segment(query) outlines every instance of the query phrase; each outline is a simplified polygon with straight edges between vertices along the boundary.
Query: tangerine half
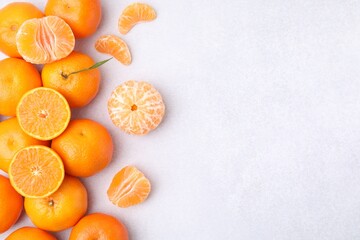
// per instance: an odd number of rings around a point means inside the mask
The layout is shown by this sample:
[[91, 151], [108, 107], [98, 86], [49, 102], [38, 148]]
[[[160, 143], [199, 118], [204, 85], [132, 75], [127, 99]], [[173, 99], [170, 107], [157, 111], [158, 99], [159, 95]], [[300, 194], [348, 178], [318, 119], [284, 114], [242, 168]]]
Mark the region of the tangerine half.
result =
[[66, 128], [70, 120], [71, 114], [69, 105], [65, 98], [58, 92], [50, 88], [40, 87], [31, 90], [24, 94], [17, 107], [17, 116], [20, 126], [24, 132], [33, 137], [40, 140], [50, 140], [60, 135]]
[[54, 193], [60, 186], [63, 181], [65, 175], [62, 161], [58, 154], [50, 148], [44, 146], [36, 145], [23, 148], [16, 153], [11, 162], [9, 168], [9, 172], [8, 172], [11, 184], [18, 193], [25, 197], [34, 198], [40, 198], [48, 196]]

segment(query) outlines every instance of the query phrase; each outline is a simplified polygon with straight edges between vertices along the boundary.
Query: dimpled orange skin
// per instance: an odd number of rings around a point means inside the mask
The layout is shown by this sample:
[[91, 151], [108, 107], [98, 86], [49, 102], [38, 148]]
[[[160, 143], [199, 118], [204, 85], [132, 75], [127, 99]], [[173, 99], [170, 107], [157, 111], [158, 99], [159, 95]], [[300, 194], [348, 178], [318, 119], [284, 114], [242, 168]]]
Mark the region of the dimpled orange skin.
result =
[[66, 173], [73, 176], [84, 177], [88, 177], [97, 173], [106, 167], [111, 162], [113, 151], [113, 144], [112, 137], [104, 126], [92, 120], [86, 119], [78, 119], [70, 121], [70, 122], [66, 130], [57, 138], [53, 139], [51, 147], [60, 155], [63, 160]]
[[21, 128], [18, 122], [16, 117], [13, 117], [0, 122], [0, 168], [7, 173], [11, 161], [16, 152], [22, 148], [32, 145], [39, 145], [50, 146], [50, 141], [43, 141], [33, 138], [25, 133]]
[[65, 176], [63, 183], [57, 191], [48, 197], [42, 198], [25, 198], [24, 206], [27, 214], [36, 227], [50, 231], [59, 231], [64, 230], [75, 225], [79, 220], [86, 213], [88, 204], [87, 195], [87, 190], [80, 180], [74, 177], [69, 176]]
[[18, 29], [24, 21], [33, 18], [40, 18], [45, 15], [37, 8], [33, 4], [24, 2], [15, 2], [7, 5], [0, 10], [0, 51], [11, 57], [22, 58], [17, 49], [16, 42], [16, 36]]
[[47, 16], [52, 15], [58, 16], [65, 20], [69, 24], [73, 31], [76, 38], [82, 38], [87, 37], [95, 33], [101, 21], [101, 14], [102, 16], [101, 7], [101, 0], [61, 0], [63, 1], [55, 0], [48, 0], [45, 9], [45, 13]]
[[86, 216], [79, 221], [72, 230], [70, 236], [69, 240], [88, 240], [92, 239], [107, 240], [128, 240], [128, 233], [126, 227], [118, 220], [112, 216], [101, 213], [94, 213]]
[[1, 175], [0, 176], [0, 230], [0, 234], [8, 230], [12, 226], [16, 223], [21, 214], [23, 207], [23, 197], [15, 191], [15, 190], [11, 185], [9, 179]]
[[44, 87], [48, 87], [56, 90], [62, 94], [67, 100], [71, 108], [82, 107], [90, 103], [90, 101], [94, 99], [98, 92], [101, 78], [99, 69], [94, 69], [74, 74], [68, 76], [70, 73], [87, 68], [95, 64], [95, 63], [91, 57], [82, 53], [74, 51], [67, 57], [49, 64], [45, 64], [41, 73], [43, 85]]
[[12, 116], [16, 116], [16, 109], [17, 105], [24, 93], [34, 88], [42, 86], [40, 75], [37, 69], [31, 64], [21, 59], [15, 58], [8, 58], [0, 61], [0, 115]]
[[10, 234], [5, 240], [50, 240], [57, 240], [54, 236], [47, 232], [38, 228], [32, 227], [23, 227], [19, 229], [18, 229]]

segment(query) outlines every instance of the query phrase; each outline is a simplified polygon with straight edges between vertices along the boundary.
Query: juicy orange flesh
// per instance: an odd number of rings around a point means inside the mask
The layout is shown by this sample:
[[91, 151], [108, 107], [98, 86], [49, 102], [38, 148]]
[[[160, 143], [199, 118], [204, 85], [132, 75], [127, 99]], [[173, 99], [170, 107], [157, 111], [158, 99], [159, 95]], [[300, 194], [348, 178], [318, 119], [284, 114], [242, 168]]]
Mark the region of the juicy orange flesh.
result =
[[112, 203], [120, 207], [128, 207], [143, 202], [148, 196], [151, 190], [151, 186], [149, 180], [145, 177], [143, 173], [136, 168], [132, 166], [127, 166], [115, 175], [109, 188], [107, 192], [109, 198]]
[[23, 98], [18, 106], [18, 116], [19, 122], [22, 127], [27, 133], [31, 133], [35, 138], [37, 137], [41, 139], [49, 139], [53, 138], [61, 133], [66, 127], [70, 119], [70, 113], [69, 106], [65, 99], [59, 94], [52, 90], [44, 88], [39, 88], [27, 95]]
[[156, 17], [156, 13], [154, 9], [149, 5], [140, 3], [136, 3], [129, 5], [122, 13], [120, 17], [118, 25], [120, 33], [125, 34], [129, 32], [134, 26], [135, 25], [140, 22], [145, 22], [154, 20]]
[[104, 35], [100, 37], [99, 37], [95, 44], [95, 47], [98, 52], [105, 53], [110, 55], [114, 57], [119, 61], [125, 65], [129, 65], [132, 61], [131, 54], [127, 45], [122, 39], [114, 35]]
[[19, 52], [26, 61], [37, 64], [49, 63], [67, 56], [71, 53], [75, 45], [75, 39], [71, 29], [61, 18], [54, 16], [50, 16], [42, 18], [26, 20], [17, 33], [16, 41]]
[[[151, 85], [145, 82], [128, 81], [117, 87], [113, 92], [108, 102], [108, 108], [110, 117], [115, 125], [119, 127], [127, 133], [140, 135], [145, 134], [154, 129], [159, 125], [163, 117], [165, 109], [160, 93]], [[133, 107], [136, 106], [136, 109]]]
[[48, 195], [55, 191], [59, 186], [64, 177], [64, 172], [62, 162], [60, 158], [56, 156], [54, 152], [50, 148], [30, 147], [19, 151], [15, 156], [10, 166], [9, 173], [11, 176], [16, 189], [19, 190], [22, 195], [27, 196], [41, 197], [45, 195]]

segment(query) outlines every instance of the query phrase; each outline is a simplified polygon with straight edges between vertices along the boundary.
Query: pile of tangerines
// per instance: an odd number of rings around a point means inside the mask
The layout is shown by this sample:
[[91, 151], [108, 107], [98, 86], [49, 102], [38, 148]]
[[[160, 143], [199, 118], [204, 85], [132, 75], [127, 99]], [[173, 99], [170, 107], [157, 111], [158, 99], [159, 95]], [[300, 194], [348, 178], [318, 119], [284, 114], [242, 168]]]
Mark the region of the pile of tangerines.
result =
[[[86, 186], [78, 179], [95, 175], [105, 168], [111, 162], [114, 147], [111, 135], [106, 128], [99, 123], [90, 119], [71, 119], [71, 109], [87, 106], [98, 94], [101, 77], [99, 67], [109, 60], [96, 63], [86, 54], [74, 51], [76, 38], [85, 38], [95, 33], [101, 21], [101, 0], [47, 0], [44, 13], [31, 3], [15, 2], [7, 5], [0, 9], [0, 51], [10, 57], [0, 61], [0, 115], [9, 117], [0, 123], [0, 169], [9, 175], [0, 175], [0, 234], [5, 232], [15, 224], [24, 208], [27, 215], [35, 226], [18, 229], [5, 238], [9, 240], [38, 240], [57, 239], [50, 233], [72, 228], [69, 239], [93, 239], [128, 240], [128, 232], [120, 220], [102, 213], [87, 214], [88, 200]], [[160, 93], [148, 82], [130, 80], [122, 83], [109, 95], [108, 106], [109, 117], [115, 125], [128, 134], [144, 135], [155, 129], [161, 122], [166, 110]], [[129, 207], [142, 202], [148, 197], [151, 187], [149, 180], [135, 166], [126, 166], [117, 173], [109, 185], [107, 193], [109, 200], [118, 207]], [[135, 3], [125, 7], [119, 18], [118, 26], [120, 34], [126, 34], [139, 22], [155, 20], [156, 16], [154, 9], [147, 4]], [[98, 37], [94, 45], [97, 51], [110, 55], [126, 66], [131, 63], [131, 54], [127, 45], [119, 36], [111, 34]], [[41, 64], [41, 74], [37, 69], [36, 64]]]

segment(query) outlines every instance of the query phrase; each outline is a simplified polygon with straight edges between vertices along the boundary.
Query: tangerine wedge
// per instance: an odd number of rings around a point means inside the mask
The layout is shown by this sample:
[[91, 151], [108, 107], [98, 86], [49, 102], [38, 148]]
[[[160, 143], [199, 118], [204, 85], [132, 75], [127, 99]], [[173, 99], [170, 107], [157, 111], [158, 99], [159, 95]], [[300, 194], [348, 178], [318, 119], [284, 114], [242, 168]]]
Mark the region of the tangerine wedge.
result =
[[30, 19], [24, 22], [19, 29], [16, 36], [16, 42], [17, 48], [20, 54], [25, 60], [34, 64], [43, 64], [52, 62], [63, 58], [69, 55], [73, 51], [75, 44], [75, 37], [69, 25], [62, 19], [56, 16], [46, 16], [48, 17]]
[[144, 135], [155, 129], [159, 125], [163, 118], [165, 111], [165, 106], [159, 92], [150, 84], [146, 82], [139, 82], [132, 80], [119, 85], [112, 93], [108, 101], [108, 111], [111, 119], [115, 126], [119, 127], [122, 130], [127, 133], [137, 135]]
[[65, 98], [57, 91], [49, 88], [40, 87], [31, 90], [24, 94], [17, 107], [17, 117], [21, 128], [24, 132], [33, 137], [40, 140], [50, 140], [60, 135], [66, 128], [70, 121], [71, 113], [69, 105]]
[[156, 19], [156, 13], [155, 11], [150, 5], [141, 3], [133, 3], [126, 7], [122, 13], [119, 19], [118, 24], [118, 28], [121, 34], [125, 34], [129, 32], [137, 23], [144, 22], [152, 21], [152, 20]]
[[111, 202], [115, 205], [124, 208], [132, 206], [140, 203], [146, 200], [151, 190], [151, 185], [148, 179], [144, 175], [143, 173], [133, 166], [126, 166], [117, 173], [112, 180], [107, 192], [108, 197]]
[[108, 54], [114, 57], [123, 64], [125, 65], [129, 65], [131, 63], [132, 59], [130, 51], [125, 41], [121, 39], [121, 38], [114, 35], [104, 35], [100, 37], [99, 37], [95, 44], [95, 48], [98, 52]]
[[44, 146], [36, 145], [23, 148], [16, 153], [11, 162], [9, 168], [9, 176], [11, 184], [18, 193], [25, 197], [34, 198], [41, 198], [49, 196], [59, 188], [65, 176], [63, 163], [58, 154], [50, 148]]

